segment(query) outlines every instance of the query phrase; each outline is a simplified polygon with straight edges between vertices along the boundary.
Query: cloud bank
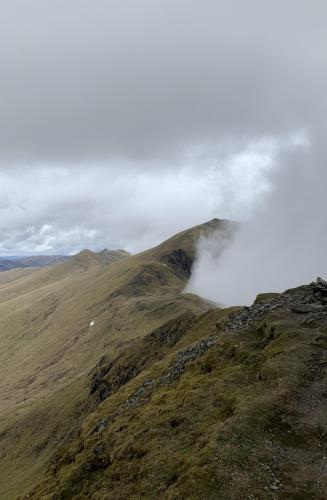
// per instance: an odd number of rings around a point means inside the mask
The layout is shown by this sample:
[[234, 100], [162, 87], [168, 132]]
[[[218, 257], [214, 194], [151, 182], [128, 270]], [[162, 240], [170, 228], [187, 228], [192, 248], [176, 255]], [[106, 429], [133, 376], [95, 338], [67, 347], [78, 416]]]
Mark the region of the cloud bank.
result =
[[[279, 161], [279, 168], [271, 177], [272, 188], [263, 205], [257, 207], [253, 215], [247, 222], [243, 222], [232, 243], [228, 245], [218, 234], [199, 242], [198, 257], [188, 289], [225, 305], [250, 305], [259, 292], [280, 292], [292, 287], [313, 281], [318, 276], [327, 277], [327, 223], [325, 195], [327, 183], [327, 171], [326, 166], [327, 150], [324, 138], [317, 135], [315, 143], [283, 153]], [[217, 255], [217, 251], [223, 244], [222, 255]]]
[[[0, 21], [0, 254], [71, 252], [84, 247], [98, 248], [122, 246], [136, 252], [180, 230], [214, 217], [245, 219], [268, 201], [271, 189], [283, 189], [284, 181], [271, 176], [288, 168], [288, 158], [281, 155], [286, 143], [300, 133], [310, 138], [312, 160], [322, 165], [326, 153], [318, 137], [326, 130], [326, 34], [325, 23], [327, 8], [326, 1], [299, 2], [294, 0], [277, 0], [273, 2], [230, 0], [124, 0], [13, 0], [2, 3]], [[321, 167], [317, 170], [312, 162], [310, 167], [313, 178], [324, 174]], [[301, 156], [297, 158], [299, 169], [306, 158]], [[285, 182], [295, 183], [286, 175]]]
[[2, 3], [0, 20], [1, 102], [0, 127], [0, 159], [6, 163], [102, 161], [114, 156], [175, 160], [195, 145], [209, 144], [214, 146], [221, 141], [256, 140], [258, 136], [287, 134], [314, 119], [321, 106], [318, 97], [324, 96], [326, 75], [322, 68], [326, 63], [326, 3], [322, 0], [299, 2], [295, 0], [277, 0], [273, 2], [230, 0], [137, 0], [92, 0], [13, 0]]
[[249, 213], [256, 198], [264, 195], [267, 189], [263, 173], [271, 169], [275, 145], [269, 142], [262, 144], [253, 144], [245, 150], [225, 157], [222, 166], [214, 159], [210, 162], [199, 154], [185, 165], [178, 168], [143, 169], [123, 163], [119, 166], [94, 166], [90, 169], [62, 167], [33, 168], [26, 172], [14, 170], [10, 172], [0, 172], [0, 255], [39, 253], [74, 253], [86, 247], [98, 250], [105, 248], [124, 248], [132, 252], [141, 251], [186, 228], [213, 218], [218, 213], [234, 219], [240, 212]]

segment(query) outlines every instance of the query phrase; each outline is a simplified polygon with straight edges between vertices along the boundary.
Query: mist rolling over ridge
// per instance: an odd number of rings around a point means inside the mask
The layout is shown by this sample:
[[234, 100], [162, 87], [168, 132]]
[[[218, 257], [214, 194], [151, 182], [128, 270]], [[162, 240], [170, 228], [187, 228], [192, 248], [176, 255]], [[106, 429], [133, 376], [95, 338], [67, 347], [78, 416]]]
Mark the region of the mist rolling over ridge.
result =
[[230, 241], [225, 241], [219, 233], [199, 240], [197, 258], [187, 290], [226, 305], [249, 304], [255, 299], [256, 295], [262, 292], [278, 292], [313, 280], [320, 275], [327, 277], [327, 228], [326, 205], [327, 170], [326, 166], [327, 150], [324, 141], [317, 136], [313, 142], [281, 153], [277, 161], [276, 168], [271, 171], [269, 177], [270, 189], [265, 198], [255, 205], [252, 217], [242, 222]]

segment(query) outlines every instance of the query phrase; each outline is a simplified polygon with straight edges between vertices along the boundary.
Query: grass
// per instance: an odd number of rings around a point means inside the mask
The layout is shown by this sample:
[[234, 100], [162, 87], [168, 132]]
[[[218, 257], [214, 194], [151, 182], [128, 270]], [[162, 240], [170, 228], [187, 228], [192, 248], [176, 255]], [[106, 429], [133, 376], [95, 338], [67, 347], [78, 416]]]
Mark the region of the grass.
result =
[[[28, 494], [34, 499], [179, 499], [294, 499], [325, 498], [327, 494], [322, 458], [326, 455], [326, 420], [321, 404], [311, 405], [311, 394], [323, 402], [326, 380], [324, 361], [327, 345], [327, 328], [316, 322], [306, 324], [290, 312], [275, 312], [247, 330], [225, 330], [226, 321], [238, 308], [219, 310], [194, 295], [182, 293], [186, 282], [184, 267], [176, 271], [176, 256], [181, 255], [184, 264], [194, 257], [194, 243], [203, 228], [199, 227], [179, 234], [155, 248], [135, 256], [121, 255], [121, 259], [110, 264], [108, 257], [87, 251], [55, 267], [0, 277], [0, 411], [0, 499], [9, 500]], [[188, 365], [182, 373], [168, 385], [156, 384], [150, 394], [133, 407], [122, 406], [145, 380], [161, 380], [182, 350], [209, 336], [217, 336], [217, 343]], [[90, 395], [91, 373], [102, 356], [112, 366], [104, 377], [104, 383], [114, 383], [109, 396], [99, 405], [96, 393]], [[108, 426], [94, 432], [96, 425], [108, 418]], [[210, 231], [221, 224], [214, 220], [204, 228]], [[265, 301], [273, 295], [264, 294], [256, 300]], [[95, 320], [95, 326], [90, 329], [89, 320]]]
[[[197, 315], [207, 310], [209, 305], [196, 296], [181, 293], [187, 282], [163, 261], [176, 246], [192, 256], [194, 251], [193, 245], [202, 227], [197, 227], [174, 237], [156, 248], [135, 256], [115, 252], [113, 256], [84, 251], [67, 261], [52, 267], [35, 270], [17, 270], [0, 274], [0, 444], [3, 451], [0, 456], [0, 498], [6, 500], [24, 494], [40, 480], [58, 447], [64, 443], [88, 411], [89, 399], [89, 373], [101, 356], [105, 355], [114, 357], [135, 339], [143, 337], [154, 329], [185, 312], [190, 311]], [[95, 320], [94, 328], [89, 326], [90, 320]], [[211, 225], [215, 227], [220, 223], [215, 222]]]
[[[210, 311], [202, 316], [164, 358], [139, 375], [102, 403], [83, 423], [80, 436], [61, 452], [56, 472], [50, 471], [45, 482], [35, 492], [35, 498], [47, 498], [48, 493], [54, 494], [56, 498], [167, 499], [311, 498], [324, 498], [318, 479], [322, 477], [311, 464], [312, 460], [317, 463], [323, 458], [324, 446], [317, 450], [316, 444], [320, 430], [314, 426], [307, 432], [303, 433], [303, 409], [297, 394], [309, 383], [314, 349], [311, 330], [303, 328], [296, 318], [286, 313], [272, 315], [262, 324], [247, 330], [224, 332], [223, 326], [227, 311]], [[188, 367], [176, 382], [169, 386], [157, 387], [149, 400], [116, 416], [102, 432], [91, 434], [95, 422], [106, 416], [113, 414], [119, 403], [128, 397], [143, 380], [155, 378], [166, 371], [181, 345], [186, 345], [196, 339], [210, 335], [214, 330], [218, 336], [218, 343]], [[93, 450], [99, 445], [106, 457], [104, 466], [100, 467]], [[71, 454], [72, 448], [80, 451]]]

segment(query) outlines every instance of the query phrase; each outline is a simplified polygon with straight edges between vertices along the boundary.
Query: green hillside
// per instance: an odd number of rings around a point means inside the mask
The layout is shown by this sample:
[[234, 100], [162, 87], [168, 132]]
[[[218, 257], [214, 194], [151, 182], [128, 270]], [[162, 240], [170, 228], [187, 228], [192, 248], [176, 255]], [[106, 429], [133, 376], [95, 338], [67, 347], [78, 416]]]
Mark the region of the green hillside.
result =
[[90, 499], [236, 500], [243, 499], [326, 499], [327, 493], [327, 283], [322, 280], [280, 294], [266, 293], [259, 295], [251, 307], [220, 308], [194, 295], [183, 292], [194, 263], [196, 244], [201, 233], [233, 230], [234, 224], [216, 220], [182, 232], [152, 249], [134, 256], [121, 251], [95, 253], [86, 250], [55, 266], [36, 270], [15, 270], [0, 274], [0, 499], [31, 498], [39, 500]]
[[188, 313], [164, 329], [157, 329], [136, 343], [132, 349], [128, 346], [113, 363], [103, 359], [90, 375], [90, 396], [99, 405], [82, 423], [78, 435], [57, 453], [42, 483], [30, 496], [34, 499], [114, 499], [325, 499], [327, 495], [326, 455], [327, 451], [326, 425], [327, 421], [327, 284], [321, 281], [280, 294], [260, 297], [252, 307], [209, 311], [196, 318]]
[[96, 403], [89, 395], [89, 374], [103, 356], [113, 358], [135, 342], [166, 323], [188, 312], [196, 316], [213, 307], [198, 297], [183, 293], [194, 257], [195, 244], [201, 232], [223, 229], [227, 224], [216, 219], [211, 222], [183, 232], [151, 250], [132, 257], [123, 251], [104, 251], [97, 254], [87, 250], [58, 265], [33, 271], [15, 270], [1, 274], [0, 288], [0, 499], [11, 499], [24, 494], [39, 482], [58, 448], [77, 432], [79, 424]]

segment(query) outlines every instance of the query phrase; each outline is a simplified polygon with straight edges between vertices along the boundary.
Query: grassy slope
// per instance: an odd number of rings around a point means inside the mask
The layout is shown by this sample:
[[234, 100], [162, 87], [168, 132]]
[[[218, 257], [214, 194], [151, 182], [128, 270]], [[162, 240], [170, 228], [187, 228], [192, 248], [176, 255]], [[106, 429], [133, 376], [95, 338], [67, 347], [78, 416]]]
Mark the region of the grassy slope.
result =
[[[59, 451], [47, 474], [46, 480], [30, 496], [36, 499], [200, 499], [323, 499], [327, 497], [326, 465], [327, 445], [326, 439], [327, 335], [327, 310], [308, 316], [294, 312], [289, 304], [300, 300], [305, 303], [312, 291], [309, 286], [282, 294], [282, 306], [275, 310], [270, 306], [265, 308], [266, 301], [274, 300], [274, 296], [261, 297], [256, 307], [264, 307], [253, 321], [244, 324], [244, 309], [211, 310], [192, 322], [177, 341], [167, 346], [156, 333], [140, 341], [140, 347], [134, 346], [134, 359], [127, 348], [103, 379], [116, 380], [120, 365], [123, 374], [126, 360], [144, 369], [130, 380], [114, 387], [111, 393], [82, 423], [79, 435]], [[156, 348], [151, 348], [152, 363], [144, 363], [144, 343], [153, 344], [155, 338]], [[200, 352], [199, 345], [207, 348]], [[182, 364], [188, 356], [189, 363]]]
[[[145, 335], [169, 320], [187, 311], [198, 314], [208, 309], [208, 305], [197, 297], [187, 294], [181, 294], [186, 282], [189, 262], [194, 257], [194, 243], [202, 230], [217, 229], [223, 224], [216, 220], [208, 224], [186, 231], [151, 250], [135, 256], [117, 255], [112, 259], [106, 255], [84, 251], [70, 260], [53, 267], [25, 273], [15, 273], [15, 279], [8, 276], [0, 282], [0, 450], [0, 499], [12, 498], [27, 491], [39, 481], [56, 449], [66, 441], [70, 432], [76, 430], [80, 422], [90, 409], [89, 386], [89, 372], [102, 355], [115, 356], [132, 340]], [[95, 320], [95, 326], [89, 327], [90, 320]]]

